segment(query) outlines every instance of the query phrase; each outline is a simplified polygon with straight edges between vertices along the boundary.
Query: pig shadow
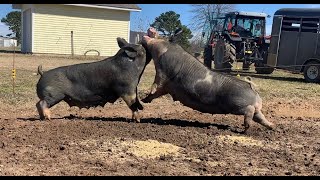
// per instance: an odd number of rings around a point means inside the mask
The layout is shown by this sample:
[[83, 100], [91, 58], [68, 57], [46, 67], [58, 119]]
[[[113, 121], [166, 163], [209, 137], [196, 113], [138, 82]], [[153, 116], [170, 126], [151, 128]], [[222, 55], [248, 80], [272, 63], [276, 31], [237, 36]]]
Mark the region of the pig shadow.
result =
[[[207, 128], [212, 128], [214, 127], [220, 130], [229, 130], [234, 133], [238, 133], [242, 134], [244, 132], [235, 129], [228, 125], [219, 124], [213, 123], [207, 123], [196, 121], [185, 120], [177, 119], [170, 119], [164, 120], [160, 118], [143, 118], [145, 119], [141, 119], [140, 123], [147, 123], [159, 125], [172, 125], [180, 127], [186, 127]], [[68, 116], [66, 116], [59, 118], [51, 118], [51, 120], [55, 120], [60, 119], [60, 120], [64, 119], [73, 120], [79, 120], [79, 119], [83, 120], [98, 121], [119, 122], [136, 123], [131, 120], [131, 119], [120, 117], [109, 118], [103, 117], [95, 117], [97, 116], [91, 117], [80, 117], [72, 115]], [[18, 120], [29, 121], [36, 121], [40, 119], [38, 118], [17, 118]]]
[[[239, 72], [239, 75], [242, 76], [248, 76], [256, 78], [264, 79], [277, 80], [282, 81], [299, 82], [307, 83], [304, 79], [304, 78], [300, 77], [302, 78], [294, 77], [289, 77], [273, 76], [269, 75], [257, 74], [254, 72], [248, 72], [243, 71]], [[238, 73], [235, 71], [231, 71], [229, 75], [236, 76]], [[226, 74], [228, 74], [227, 72]]]
[[[172, 125], [180, 127], [188, 127], [205, 128], [209, 128], [207, 129], [214, 127], [220, 130], [230, 130], [231, 132], [238, 133], [244, 133], [241, 131], [239, 131], [232, 127], [228, 125], [219, 124], [213, 123], [207, 123], [196, 121], [187, 120], [175, 119], [170, 119], [164, 120], [160, 118], [145, 118], [141, 119], [140, 123], [147, 123], [159, 125]], [[92, 120], [109, 121], [113, 122], [116, 121], [121, 122], [136, 123], [131, 120], [131, 119], [119, 117], [112, 118], [98, 117], [79, 117], [75, 116], [71, 115], [73, 116], [65, 116], [64, 119], [70, 119], [68, 120], [77, 119]]]

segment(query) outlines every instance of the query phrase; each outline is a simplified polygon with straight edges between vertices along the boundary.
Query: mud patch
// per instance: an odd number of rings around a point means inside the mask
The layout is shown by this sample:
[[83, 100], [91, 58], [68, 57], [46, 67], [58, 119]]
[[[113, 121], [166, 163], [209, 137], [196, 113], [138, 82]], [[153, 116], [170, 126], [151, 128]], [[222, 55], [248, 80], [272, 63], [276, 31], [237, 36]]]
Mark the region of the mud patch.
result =
[[293, 98], [294, 99], [290, 100], [286, 103], [282, 102], [284, 101], [280, 101], [278, 102], [273, 104], [275, 110], [274, 111], [278, 116], [293, 117], [313, 118], [320, 118], [320, 111], [319, 107], [315, 102], [314, 104], [314, 100], [309, 100], [312, 102], [302, 102], [300, 101], [302, 100]]
[[248, 146], [253, 146], [262, 147], [264, 146], [262, 141], [256, 140], [252, 138], [243, 136], [239, 136], [223, 135], [219, 135], [221, 136], [217, 136], [218, 141], [222, 142], [226, 142], [232, 144], [238, 144]]
[[221, 166], [219, 167], [223, 166], [226, 166], [226, 163], [221, 161], [208, 161], [207, 164], [212, 167]]
[[179, 152], [182, 148], [169, 143], [165, 143], [154, 140], [148, 140], [144, 141], [127, 139], [115, 139], [107, 141], [101, 142], [92, 139], [90, 140], [85, 140], [80, 142], [79, 145], [89, 148], [91, 148], [91, 153], [93, 153], [100, 156], [104, 156], [110, 153], [109, 157], [114, 157], [114, 158], [127, 156], [126, 157], [134, 156], [139, 158], [150, 159], [160, 158], [162, 156], [166, 156], [175, 157], [179, 155]]
[[148, 140], [146, 141], [127, 141], [123, 143], [123, 145], [128, 147], [128, 152], [138, 157], [146, 158], [150, 158], [155, 159], [153, 158], [158, 158], [161, 156], [177, 156], [179, 155], [179, 151], [181, 148], [172, 144], [168, 143], [165, 143], [154, 140]]
[[297, 111], [297, 107], [280, 107], [277, 111], [276, 109], [276, 114], [280, 116], [293, 117], [301, 117], [308, 118], [312, 117], [313, 118], [320, 118], [320, 111], [317, 110], [312, 107], [306, 107], [302, 108]]

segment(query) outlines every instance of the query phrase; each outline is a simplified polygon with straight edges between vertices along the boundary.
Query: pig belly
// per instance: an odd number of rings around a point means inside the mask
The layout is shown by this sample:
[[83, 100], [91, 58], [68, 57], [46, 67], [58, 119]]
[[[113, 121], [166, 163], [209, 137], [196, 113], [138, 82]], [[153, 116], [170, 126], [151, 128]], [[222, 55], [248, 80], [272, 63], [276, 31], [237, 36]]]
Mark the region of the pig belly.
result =
[[199, 98], [195, 98], [195, 96], [190, 94], [188, 94], [186, 90], [179, 86], [177, 86], [173, 87], [173, 83], [170, 87], [170, 84], [167, 90], [168, 92], [172, 97], [174, 101], [178, 101], [183, 104], [183, 105], [198, 111], [200, 112], [214, 114], [226, 114], [229, 113], [220, 108], [217, 104], [211, 103], [205, 103]]
[[108, 94], [84, 94], [77, 96], [72, 95], [70, 96], [67, 95], [64, 100], [70, 107], [75, 106], [79, 107], [80, 108], [86, 108], [95, 107], [99, 106], [104, 107], [105, 104], [109, 102], [110, 103], [114, 103], [119, 97], [116, 95], [112, 93]]

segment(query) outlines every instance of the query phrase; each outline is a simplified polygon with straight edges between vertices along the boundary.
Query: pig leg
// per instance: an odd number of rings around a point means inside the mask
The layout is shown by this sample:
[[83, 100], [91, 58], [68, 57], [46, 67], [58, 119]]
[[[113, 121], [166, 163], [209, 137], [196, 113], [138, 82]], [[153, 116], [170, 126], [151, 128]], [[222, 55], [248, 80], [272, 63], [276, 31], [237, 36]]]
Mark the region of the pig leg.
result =
[[44, 97], [39, 99], [41, 100], [36, 104], [40, 117], [41, 120], [47, 119], [46, 118], [50, 120], [51, 118], [51, 114], [49, 108], [50, 108], [58, 103], [62, 100], [64, 99], [65, 95], [61, 93], [57, 92], [53, 90], [49, 91], [44, 91], [43, 94], [46, 94], [42, 96]]
[[140, 103], [137, 97], [137, 94], [135, 93], [131, 94], [127, 94], [120, 97], [125, 101], [128, 106], [132, 111], [132, 119], [136, 122], [140, 122], [140, 116], [138, 110], [143, 110], [143, 106]]
[[256, 99], [258, 100], [256, 104], [255, 105], [255, 113], [253, 117], [253, 120], [258, 123], [268, 128], [269, 129], [273, 129], [274, 125], [274, 124], [268, 121], [262, 113], [261, 111], [262, 107], [262, 102], [261, 98]]
[[244, 124], [245, 130], [244, 128], [244, 133], [246, 133], [249, 128], [255, 112], [255, 110], [254, 106], [249, 105], [249, 107], [248, 105], [245, 111], [244, 120]]
[[273, 130], [274, 124], [268, 121], [262, 113], [260, 109], [259, 111], [256, 112], [253, 117], [253, 120], [258, 123], [266, 127], [271, 130], [272, 128]]
[[165, 83], [164, 78], [160, 75], [159, 74], [161, 73], [156, 73], [155, 79], [153, 84], [152, 85], [151, 90], [148, 96], [141, 100], [141, 101], [145, 103], [149, 103], [154, 99], [158, 98], [159, 97], [166, 94], [166, 92], [163, 87], [163, 86]]
[[149, 95], [143, 99], [141, 101], [145, 103], [150, 103], [152, 100], [157, 98], [167, 93], [165, 92], [164, 88], [160, 87], [157, 87], [157, 84], [154, 83], [152, 86], [152, 89]]
[[40, 115], [40, 119], [43, 120], [46, 118], [50, 119], [49, 120], [51, 119], [50, 112], [48, 105], [46, 102], [47, 101], [41, 100], [36, 104], [36, 105], [39, 115]]

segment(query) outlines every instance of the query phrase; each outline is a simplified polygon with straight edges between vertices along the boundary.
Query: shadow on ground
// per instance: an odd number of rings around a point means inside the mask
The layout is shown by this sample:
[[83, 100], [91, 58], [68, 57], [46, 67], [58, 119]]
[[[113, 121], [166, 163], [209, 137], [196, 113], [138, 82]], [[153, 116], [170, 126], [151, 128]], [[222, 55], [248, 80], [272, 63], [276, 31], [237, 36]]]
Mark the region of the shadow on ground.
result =
[[[268, 75], [262, 74], [257, 74], [254, 72], [250, 71], [246, 72], [247, 71], [241, 71], [239, 74], [241, 76], [249, 76], [254, 78], [267, 79], [273, 80], [286, 81], [295, 82], [299, 82], [308, 83], [304, 80], [303, 75], [301, 78], [297, 77], [288, 77], [282, 76], [284, 77], [278, 76], [272, 76], [272, 74]], [[233, 71], [229, 73], [229, 74], [235, 77], [238, 73], [239, 72]], [[228, 73], [225, 73], [227, 75]]]
[[[242, 133], [244, 132], [235, 129], [235, 126], [234, 128], [228, 125], [225, 125], [213, 123], [205, 123], [197, 121], [186, 120], [176, 119], [170, 119], [164, 120], [160, 118], [143, 118], [145, 119], [141, 119], [140, 123], [147, 123], [159, 125], [172, 125], [180, 127], [188, 127], [205, 128], [216, 127], [217, 129], [226, 130], [230, 130], [231, 132], [238, 133]], [[61, 118], [52, 118], [51, 120], [61, 119], [76, 120], [80, 120], [78, 119], [85, 120], [101, 121], [118, 122], [123, 122], [134, 123], [131, 119], [119, 117], [113, 118], [99, 117], [93, 116], [95, 117], [83, 117], [71, 115], [69, 116], [65, 116]], [[40, 119], [38, 118], [17, 118], [18, 120], [29, 121], [35, 121]]]

